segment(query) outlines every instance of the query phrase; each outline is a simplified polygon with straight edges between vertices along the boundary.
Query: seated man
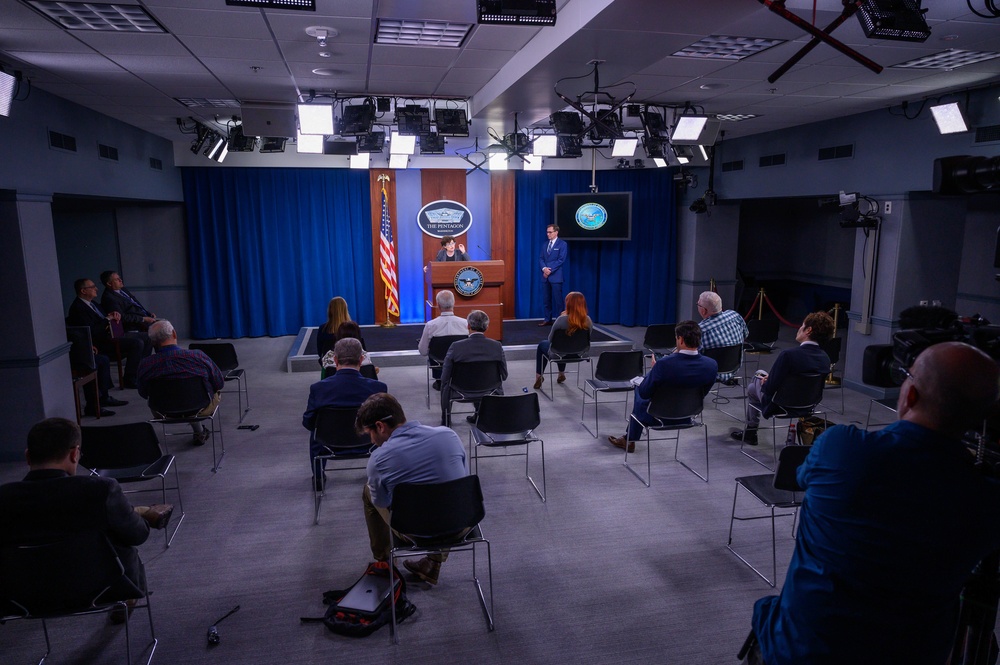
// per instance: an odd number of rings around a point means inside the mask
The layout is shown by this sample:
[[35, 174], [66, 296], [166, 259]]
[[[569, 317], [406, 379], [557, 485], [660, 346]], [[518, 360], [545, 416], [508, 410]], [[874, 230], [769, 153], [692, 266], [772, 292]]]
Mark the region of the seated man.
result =
[[974, 454], [960, 441], [965, 431], [981, 429], [985, 416], [997, 403], [999, 370], [995, 361], [979, 350], [957, 341], [931, 345], [917, 357], [899, 391], [898, 421], [874, 433], [839, 424], [819, 437], [796, 476], [804, 492], [793, 556], [780, 595], [761, 598], [755, 603], [751, 625], [758, 642], [748, 662], [770, 665], [827, 664], [947, 663], [956, 637], [960, 593], [977, 562], [1000, 548], [1000, 484], [976, 467]]
[[156, 321], [156, 316], [144, 307], [133, 294], [124, 287], [123, 281], [118, 273], [113, 271], [103, 271], [100, 276], [101, 281], [105, 286], [101, 300], [101, 307], [106, 312], [118, 312], [121, 316], [122, 325], [126, 331], [146, 331], [151, 324]]
[[[732, 310], [722, 310], [722, 300], [716, 292], [707, 291], [700, 294], [697, 305], [699, 313], [703, 318], [698, 324], [702, 334], [701, 344], [698, 350], [726, 347], [743, 344], [749, 332], [748, 328], [743, 318], [736, 312]], [[728, 385], [735, 385], [737, 381], [732, 373], [718, 374], [717, 380]]]
[[772, 401], [779, 388], [789, 376], [817, 373], [826, 374], [830, 371], [830, 358], [818, 345], [833, 337], [834, 323], [829, 315], [821, 311], [807, 315], [796, 334], [796, 340], [801, 346], [782, 351], [774, 361], [770, 373], [758, 372], [747, 387], [746, 429], [731, 433], [732, 438], [750, 445], [757, 445], [757, 431], [761, 414], [765, 418], [769, 418], [778, 410]]
[[[138, 372], [138, 392], [141, 397], [148, 399], [150, 382], [159, 379], [175, 379], [193, 377], [201, 378], [207, 395], [211, 396], [210, 403], [197, 415], [209, 415], [215, 411], [221, 400], [221, 391], [225, 382], [222, 373], [212, 360], [203, 351], [183, 349], [179, 347], [175, 330], [170, 321], [161, 318], [149, 328], [149, 337], [157, 350], [156, 354], [144, 359], [140, 364]], [[204, 428], [203, 422], [191, 422], [194, 435], [191, 443], [197, 446], [205, 443], [212, 432]], [[164, 415], [153, 411], [154, 417], [160, 417]]]
[[137, 371], [140, 361], [150, 355], [152, 348], [147, 342], [149, 338], [143, 333], [129, 333], [122, 337], [114, 338], [111, 329], [111, 322], [121, 323], [121, 316], [117, 311], [107, 312], [96, 304], [97, 288], [91, 279], [81, 278], [74, 281], [74, 289], [78, 297], [71, 303], [66, 321], [67, 325], [90, 327], [93, 344], [98, 351], [110, 357], [115, 354], [115, 343], [120, 349], [125, 363], [122, 388], [135, 388], [137, 384]]
[[[368, 462], [367, 469], [368, 480], [363, 490], [363, 502], [372, 555], [378, 561], [388, 561], [390, 550], [389, 520], [395, 486], [401, 483], [441, 483], [467, 476], [465, 450], [456, 433], [449, 428], [425, 426], [416, 421], [408, 422], [398, 401], [390, 394], [380, 393], [367, 398], [359, 409], [356, 424], [358, 430], [368, 432], [375, 449]], [[415, 563], [408, 559], [404, 561], [404, 566], [420, 579], [432, 585], [437, 583], [441, 565], [447, 558], [447, 553], [427, 555]]]
[[[370, 395], [387, 392], [387, 387], [385, 383], [365, 377], [360, 374], [360, 368], [363, 351], [360, 341], [354, 338], [345, 338], [337, 341], [333, 349], [336, 368], [335, 373], [311, 385], [307, 406], [302, 418], [302, 425], [311, 432], [315, 429], [318, 410], [324, 407], [358, 407]], [[315, 458], [327, 452], [324, 447], [310, 440], [310, 467], [314, 476], [314, 486], [318, 492], [323, 486], [322, 481], [316, 474]]]
[[[632, 414], [646, 425], [657, 425], [659, 421], [647, 413], [650, 400], [660, 386], [670, 386], [678, 388], [700, 387], [704, 397], [715, 383], [718, 366], [715, 360], [699, 354], [698, 349], [701, 338], [701, 330], [694, 321], [682, 321], [675, 326], [675, 352], [656, 361], [654, 356], [652, 369], [637, 387], [636, 385]], [[615, 446], [630, 452], [634, 451], [636, 441], [641, 437], [643, 427], [630, 418], [626, 435], [622, 437], [609, 436], [608, 440]]]
[[[26, 457], [30, 470], [23, 480], [0, 486], [0, 544], [28, 544], [56, 536], [66, 536], [83, 531], [98, 531], [104, 534], [116, 551], [129, 579], [141, 589], [145, 590], [145, 573], [136, 548], [148, 538], [150, 528], [165, 529], [173, 509], [172, 505], [164, 504], [132, 508], [116, 480], [89, 474], [75, 475], [81, 455], [81, 432], [76, 423], [62, 418], [49, 418], [34, 425], [28, 433]], [[112, 601], [125, 598], [124, 591], [112, 588], [105, 599]], [[111, 616], [114, 621], [124, 621], [125, 616]]]
[[[442, 425], [446, 426], [450, 424], [446, 414], [451, 400], [451, 379], [455, 362], [497, 361], [501, 381], [507, 379], [508, 373], [503, 348], [500, 342], [484, 337], [489, 324], [489, 316], [481, 310], [473, 310], [467, 318], [468, 339], [459, 340], [452, 344], [447, 354], [442, 368], [441, 383]], [[478, 394], [465, 395], [471, 398], [482, 397], [489, 392]], [[475, 422], [476, 416], [474, 414], [466, 417], [468, 422]], [[503, 394], [502, 384], [494, 394]], [[474, 406], [478, 412], [478, 401]]]
[[[440, 314], [425, 324], [421, 337], [418, 343], [418, 350], [421, 355], [428, 356], [430, 342], [433, 337], [444, 336], [467, 335], [467, 324], [466, 320], [454, 314], [455, 296], [450, 290], [440, 290], [435, 297]], [[441, 374], [441, 367], [434, 367], [431, 374], [435, 379], [433, 386], [435, 390], [440, 390], [441, 386], [440, 378]]]

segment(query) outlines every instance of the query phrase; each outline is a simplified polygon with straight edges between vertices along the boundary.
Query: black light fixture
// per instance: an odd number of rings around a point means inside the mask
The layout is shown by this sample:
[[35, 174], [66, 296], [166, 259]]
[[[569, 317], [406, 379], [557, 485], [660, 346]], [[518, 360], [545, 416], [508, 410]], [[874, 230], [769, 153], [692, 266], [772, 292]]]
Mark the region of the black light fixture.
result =
[[384, 147], [386, 136], [385, 131], [379, 131], [358, 135], [356, 140], [358, 153], [371, 153], [382, 152]]
[[661, 138], [646, 136], [642, 138], [643, 148], [648, 158], [653, 159], [657, 158], [664, 159], [665, 157], [665, 149], [667, 142], [665, 138]]
[[398, 134], [406, 136], [419, 136], [430, 132], [430, 113], [427, 107], [416, 105], [406, 105], [402, 107], [397, 107], [395, 117]]
[[551, 26], [556, 24], [556, 0], [478, 0], [478, 24], [520, 25]]
[[437, 134], [443, 136], [460, 136], [464, 137], [469, 136], [469, 125], [465, 109], [453, 108], [441, 108], [435, 110], [435, 122], [437, 129]]
[[644, 110], [639, 115], [645, 132], [648, 137], [661, 138], [667, 138], [669, 134], [668, 128], [662, 115], [658, 111]]
[[556, 157], [561, 158], [577, 158], [582, 156], [582, 150], [580, 140], [573, 136], [557, 136], [557, 153]]
[[343, 109], [342, 125], [340, 131], [340, 136], [357, 136], [370, 133], [375, 119], [375, 106], [367, 101], [363, 104], [346, 106]]
[[584, 127], [580, 113], [569, 111], [559, 111], [550, 115], [549, 119], [549, 123], [554, 129], [557, 135], [562, 136], [577, 136], [583, 133]]
[[613, 109], [607, 109], [598, 111], [595, 122], [590, 127], [589, 135], [592, 140], [597, 141], [620, 138], [623, 136], [621, 119]]
[[241, 125], [237, 125], [230, 130], [227, 149], [231, 152], [252, 152], [256, 150], [257, 144], [257, 136], [246, 136]]
[[196, 124], [196, 137], [194, 138], [190, 147], [191, 152], [196, 155], [202, 152], [203, 149], [210, 136], [213, 132], [203, 125], [199, 124]]
[[263, 154], [272, 153], [283, 153], [285, 150], [285, 145], [288, 139], [284, 137], [261, 137], [259, 152]]
[[859, 7], [857, 15], [866, 37], [900, 41], [923, 42], [932, 34], [923, 15], [929, 10], [920, 8], [920, 0], [864, 0]]
[[431, 132], [420, 136], [419, 141], [420, 155], [430, 154], [444, 154], [445, 150], [445, 138], [439, 133], [435, 133]]

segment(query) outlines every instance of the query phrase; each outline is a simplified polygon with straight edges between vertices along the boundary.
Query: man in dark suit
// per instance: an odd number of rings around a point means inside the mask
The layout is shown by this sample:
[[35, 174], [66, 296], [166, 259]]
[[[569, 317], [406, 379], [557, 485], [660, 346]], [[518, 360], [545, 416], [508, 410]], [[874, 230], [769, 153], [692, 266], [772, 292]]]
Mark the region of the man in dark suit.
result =
[[[818, 346], [831, 338], [834, 331], [834, 323], [831, 317], [824, 312], [815, 312], [806, 316], [796, 335], [796, 340], [801, 346], [782, 351], [775, 360], [770, 373], [758, 373], [747, 387], [746, 430], [733, 432], [732, 438], [753, 445], [757, 445], [757, 431], [761, 414], [765, 418], [771, 417], [777, 410], [772, 401], [778, 390], [788, 377], [814, 373], [825, 374], [830, 371], [830, 357]], [[757, 409], [751, 408], [753, 404]]]
[[105, 271], [101, 273], [100, 278], [105, 287], [101, 299], [101, 308], [106, 312], [114, 311], [120, 313], [123, 326], [126, 331], [147, 331], [149, 325], [156, 321], [156, 315], [145, 308], [131, 292], [124, 287], [123, 281], [118, 273], [113, 271]]
[[[89, 531], [98, 531], [104, 534], [116, 551], [129, 579], [141, 589], [145, 589], [145, 574], [136, 548], [148, 539], [150, 528], [165, 528], [174, 507], [166, 504], [136, 507], [130, 505], [117, 481], [96, 475], [75, 475], [81, 455], [81, 431], [74, 422], [60, 418], [49, 418], [34, 425], [28, 433], [26, 456], [30, 470], [23, 480], [0, 486], [0, 544], [34, 543], [43, 538]], [[113, 588], [107, 600], [116, 600]]]
[[[460, 362], [494, 361], [498, 364], [501, 381], [506, 379], [508, 374], [504, 352], [500, 342], [484, 337], [489, 324], [488, 314], [480, 310], [473, 310], [467, 317], [468, 338], [454, 342], [449, 348], [443, 364], [441, 378], [442, 393], [441, 397], [443, 426], [449, 426], [447, 414], [452, 392], [451, 382], [455, 363]], [[491, 394], [503, 394], [502, 383], [494, 390], [463, 394], [469, 398], [476, 398]], [[475, 414], [466, 417], [468, 422], [475, 422]], [[478, 412], [478, 400], [475, 405]]]
[[[303, 414], [302, 423], [304, 427], [311, 431], [315, 429], [318, 410], [324, 407], [359, 407], [370, 395], [388, 392], [386, 384], [380, 381], [364, 377], [360, 373], [363, 350], [359, 340], [352, 338], [345, 338], [338, 341], [334, 347], [336, 369], [335, 373], [311, 386], [306, 410]], [[325, 453], [324, 448], [310, 439], [310, 468], [316, 473], [315, 457]], [[322, 485], [321, 479], [315, 476], [314, 483], [318, 490]]]
[[[146, 340], [134, 335], [130, 336], [113, 337], [111, 326], [121, 324], [122, 317], [117, 311], [107, 312], [95, 302], [98, 290], [93, 281], [87, 278], [81, 278], [74, 281], [74, 287], [77, 297], [70, 305], [67, 325], [88, 326], [91, 330], [93, 344], [100, 353], [113, 357], [115, 353], [115, 342], [120, 348], [125, 364], [122, 388], [135, 388], [137, 371], [140, 360], [150, 355], [152, 348]], [[146, 337], [144, 332], [141, 337]]]
[[539, 262], [543, 277], [544, 287], [544, 316], [540, 326], [550, 325], [554, 322], [553, 310], [557, 315], [562, 309], [564, 301], [563, 294], [564, 272], [563, 268], [568, 256], [568, 247], [566, 242], [558, 238], [559, 226], [554, 224], [546, 226], [547, 242], [542, 251]]
[[[671, 386], [677, 388], [701, 388], [703, 396], [708, 393], [715, 381], [718, 368], [717, 361], [699, 353], [698, 348], [701, 342], [701, 330], [695, 321], [680, 321], [675, 328], [675, 352], [657, 361], [654, 356], [652, 369], [635, 390], [632, 415], [645, 425], [657, 425], [660, 421], [648, 414], [647, 410], [651, 399], [656, 390], [662, 386]], [[626, 435], [622, 437], [609, 436], [608, 441], [617, 447], [633, 453], [636, 442], [642, 435], [643, 427], [630, 417]]]

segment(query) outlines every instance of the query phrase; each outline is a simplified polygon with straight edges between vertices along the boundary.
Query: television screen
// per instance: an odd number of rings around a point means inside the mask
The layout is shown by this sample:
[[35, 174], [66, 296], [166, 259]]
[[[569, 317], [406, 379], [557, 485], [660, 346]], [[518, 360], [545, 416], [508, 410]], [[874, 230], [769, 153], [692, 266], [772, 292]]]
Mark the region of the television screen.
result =
[[559, 237], [566, 240], [629, 240], [631, 233], [631, 192], [614, 192], [610, 193], [589, 193], [555, 194], [555, 222], [560, 228]]

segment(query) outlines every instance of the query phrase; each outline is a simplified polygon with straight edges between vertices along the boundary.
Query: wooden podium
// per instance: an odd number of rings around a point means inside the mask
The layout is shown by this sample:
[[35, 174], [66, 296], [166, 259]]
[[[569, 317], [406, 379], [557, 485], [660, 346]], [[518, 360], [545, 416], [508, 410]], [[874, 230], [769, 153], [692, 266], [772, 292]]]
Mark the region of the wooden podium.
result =
[[[502, 288], [504, 281], [504, 262], [499, 260], [491, 261], [443, 262], [432, 261], [428, 262], [425, 274], [425, 320], [429, 321], [439, 314], [435, 298], [437, 292], [444, 289], [452, 291], [455, 295], [455, 315], [465, 318], [472, 311], [477, 309], [482, 310], [489, 316], [490, 323], [485, 336], [498, 341], [502, 339], [503, 306], [502, 299]], [[462, 269], [475, 266], [483, 275], [483, 288], [474, 296], [464, 296], [455, 287], [455, 277]]]

